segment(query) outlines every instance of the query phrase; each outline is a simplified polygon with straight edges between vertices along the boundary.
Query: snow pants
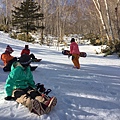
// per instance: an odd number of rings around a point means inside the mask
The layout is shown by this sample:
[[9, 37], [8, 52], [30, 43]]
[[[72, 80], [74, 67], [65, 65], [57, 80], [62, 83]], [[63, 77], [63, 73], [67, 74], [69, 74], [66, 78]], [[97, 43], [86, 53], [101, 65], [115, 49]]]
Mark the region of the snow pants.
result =
[[35, 99], [42, 103], [43, 103], [45, 99], [43, 99], [45, 98], [41, 96], [43, 95], [39, 95], [41, 94], [32, 89], [28, 88], [24, 89], [16, 89], [14, 90], [12, 95], [18, 103], [20, 103], [27, 107], [29, 110], [30, 112], [32, 109], [32, 101]]
[[29, 56], [33, 59], [36, 59], [34, 54], [30, 54]]
[[17, 58], [15, 56], [13, 59], [9, 61], [7, 65], [3, 68], [3, 71], [8, 72], [6, 71], [11, 71], [11, 67], [13, 63], [13, 62], [17, 61]]
[[74, 67], [77, 67], [75, 68], [80, 69], [79, 56], [78, 54], [72, 54], [72, 61], [74, 65]]

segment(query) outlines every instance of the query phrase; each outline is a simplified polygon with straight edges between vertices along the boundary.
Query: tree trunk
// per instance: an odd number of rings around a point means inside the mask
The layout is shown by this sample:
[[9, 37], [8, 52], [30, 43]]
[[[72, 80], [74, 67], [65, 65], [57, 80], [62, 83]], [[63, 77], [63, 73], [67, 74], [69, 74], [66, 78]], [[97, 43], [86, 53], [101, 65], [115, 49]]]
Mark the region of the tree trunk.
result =
[[110, 40], [109, 36], [106, 25], [105, 24], [101, 10], [101, 7], [98, 0], [97, 1], [93, 0], [93, 2], [99, 14], [100, 18], [103, 28], [105, 31], [107, 40], [109, 41]]
[[109, 32], [111, 36], [112, 40], [113, 41], [114, 41], [114, 37], [112, 28], [110, 16], [109, 11], [107, 0], [104, 0], [106, 8], [107, 16], [108, 22]]
[[118, 38], [120, 41], [120, 29], [119, 24], [118, 11], [118, 7], [120, 0], [118, 0], [117, 3], [117, 5], [115, 9], [116, 20], [116, 24], [117, 30]]

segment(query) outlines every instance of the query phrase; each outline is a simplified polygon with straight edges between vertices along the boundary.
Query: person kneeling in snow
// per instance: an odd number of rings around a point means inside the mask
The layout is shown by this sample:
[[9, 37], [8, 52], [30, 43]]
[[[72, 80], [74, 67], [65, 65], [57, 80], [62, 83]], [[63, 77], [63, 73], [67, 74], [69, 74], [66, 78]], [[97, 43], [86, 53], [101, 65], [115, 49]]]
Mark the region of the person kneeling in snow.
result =
[[11, 70], [11, 66], [13, 62], [17, 61], [17, 57], [14, 57], [10, 54], [14, 51], [8, 44], [4, 53], [2, 53], [1, 58], [1, 59], [4, 63], [4, 66], [3, 71], [6, 71], [4, 72], [9, 71]]
[[36, 90], [36, 86], [34, 80], [33, 81], [33, 76], [31, 72], [29, 64], [30, 64], [31, 60], [29, 55], [22, 55], [19, 59], [19, 61], [18, 62], [14, 62], [12, 65], [10, 74], [8, 76], [7, 81], [6, 79], [5, 89], [7, 97], [5, 97], [5, 100], [12, 100], [14, 98], [15, 101], [22, 104], [28, 108], [30, 112], [32, 112], [40, 116], [41, 115], [49, 113], [54, 106], [56, 105], [57, 101], [56, 97], [49, 97], [42, 93], [40, 93]]

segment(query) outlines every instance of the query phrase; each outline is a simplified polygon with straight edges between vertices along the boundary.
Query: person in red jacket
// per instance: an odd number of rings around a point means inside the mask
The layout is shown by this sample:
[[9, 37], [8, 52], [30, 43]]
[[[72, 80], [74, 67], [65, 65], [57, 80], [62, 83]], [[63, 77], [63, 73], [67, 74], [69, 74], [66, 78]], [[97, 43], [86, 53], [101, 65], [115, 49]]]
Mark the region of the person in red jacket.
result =
[[70, 49], [70, 53], [72, 56], [72, 61], [74, 65], [74, 68], [80, 69], [79, 57], [80, 53], [79, 48], [77, 43], [76, 43], [74, 38], [71, 39]]
[[28, 45], [25, 45], [25, 48], [21, 51], [21, 55], [25, 54], [29, 55], [32, 59], [38, 59], [36, 58], [35, 58], [34, 54], [30, 54], [30, 50]]
[[11, 66], [13, 62], [17, 61], [17, 58], [12, 56], [11, 54], [14, 50], [8, 45], [7, 46], [5, 52], [1, 54], [1, 60], [3, 61], [4, 65], [4, 66], [3, 70], [6, 71], [10, 71], [11, 70]]

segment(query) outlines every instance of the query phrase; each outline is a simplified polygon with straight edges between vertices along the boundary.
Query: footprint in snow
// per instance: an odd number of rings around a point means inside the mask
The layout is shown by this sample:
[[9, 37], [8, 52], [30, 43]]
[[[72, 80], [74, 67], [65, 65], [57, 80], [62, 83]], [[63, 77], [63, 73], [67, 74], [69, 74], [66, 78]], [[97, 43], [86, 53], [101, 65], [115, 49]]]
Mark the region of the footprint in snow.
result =
[[74, 99], [72, 99], [62, 98], [62, 100], [65, 104], [70, 105], [73, 107], [77, 107], [76, 106], [74, 103]]
[[11, 114], [10, 112], [10, 116], [13, 117], [16, 115], [13, 113], [12, 106], [10, 109]]
[[16, 116], [12, 113], [10, 113], [10, 116], [12, 117]]
[[117, 95], [117, 93], [113, 92], [109, 92], [113, 95]]
[[60, 86], [54, 86], [53, 89], [60, 89]]

